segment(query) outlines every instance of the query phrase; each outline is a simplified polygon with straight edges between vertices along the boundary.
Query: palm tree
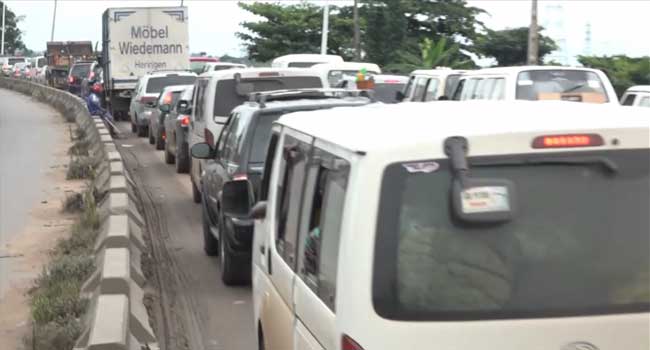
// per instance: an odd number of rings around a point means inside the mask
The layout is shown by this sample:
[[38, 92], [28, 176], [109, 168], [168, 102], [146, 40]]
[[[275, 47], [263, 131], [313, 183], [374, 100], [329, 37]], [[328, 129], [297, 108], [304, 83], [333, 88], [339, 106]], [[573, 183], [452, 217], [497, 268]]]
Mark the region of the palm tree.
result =
[[455, 68], [466, 66], [470, 63], [470, 60], [458, 60], [458, 54], [460, 51], [459, 45], [455, 43], [448, 47], [447, 46], [447, 39], [443, 37], [436, 42], [428, 38], [426, 38], [420, 46], [421, 50], [421, 58], [424, 66], [428, 68], [434, 68], [440, 66]]

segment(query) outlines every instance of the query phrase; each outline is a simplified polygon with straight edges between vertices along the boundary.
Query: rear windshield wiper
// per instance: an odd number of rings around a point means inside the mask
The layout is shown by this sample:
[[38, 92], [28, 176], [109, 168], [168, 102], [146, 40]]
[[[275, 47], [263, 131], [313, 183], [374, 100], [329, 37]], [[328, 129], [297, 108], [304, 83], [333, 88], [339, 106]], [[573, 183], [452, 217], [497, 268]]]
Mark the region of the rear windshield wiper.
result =
[[589, 165], [599, 165], [612, 174], [618, 172], [619, 168], [617, 164], [609, 158], [602, 156], [588, 156], [584, 157], [580, 156], [570, 156], [568, 157], [547, 157], [514, 159], [510, 160], [496, 161], [480, 161], [472, 162], [472, 166], [480, 167], [493, 166], [513, 166], [546, 165], [576, 165], [580, 166]]

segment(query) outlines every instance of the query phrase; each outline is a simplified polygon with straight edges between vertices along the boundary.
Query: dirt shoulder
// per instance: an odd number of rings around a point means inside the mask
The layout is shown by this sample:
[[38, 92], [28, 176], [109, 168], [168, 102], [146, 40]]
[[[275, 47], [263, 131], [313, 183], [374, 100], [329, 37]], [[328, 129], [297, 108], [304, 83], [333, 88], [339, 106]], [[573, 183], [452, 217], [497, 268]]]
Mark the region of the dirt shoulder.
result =
[[55, 146], [49, 151], [52, 165], [42, 175], [43, 186], [39, 198], [30, 211], [26, 224], [10, 242], [0, 247], [0, 259], [8, 259], [8, 266], [9, 284], [5, 295], [0, 301], [0, 349], [23, 349], [23, 337], [29, 329], [29, 306], [26, 294], [33, 285], [33, 281], [42, 271], [49, 259], [49, 253], [59, 239], [68, 236], [77, 214], [64, 214], [61, 209], [66, 196], [76, 192], [82, 192], [85, 185], [84, 180], [66, 181], [66, 170], [69, 159], [67, 151], [71, 144], [69, 127], [72, 126], [57, 118], [52, 124], [53, 132], [56, 136]]

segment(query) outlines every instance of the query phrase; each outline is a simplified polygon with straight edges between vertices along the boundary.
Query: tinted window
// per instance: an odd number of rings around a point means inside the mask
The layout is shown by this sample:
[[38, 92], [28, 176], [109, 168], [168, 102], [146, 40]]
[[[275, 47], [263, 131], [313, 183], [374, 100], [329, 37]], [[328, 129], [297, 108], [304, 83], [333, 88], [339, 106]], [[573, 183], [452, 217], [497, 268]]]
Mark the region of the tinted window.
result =
[[78, 78], [83, 78], [88, 77], [90, 72], [91, 66], [91, 64], [77, 64], [72, 67], [70, 74], [71, 75]]
[[44, 66], [48, 63], [47, 62], [46, 58], [38, 58], [37, 63], [37, 67], [39, 67], [39, 68]]
[[194, 83], [197, 77], [195, 76], [167, 76], [163, 77], [153, 77], [149, 79], [147, 85], [146, 89], [146, 93], [157, 93], [162, 91], [165, 87], [175, 85], [190, 85]]
[[213, 71], [218, 71], [225, 70], [235, 68], [238, 66], [219, 65], [213, 67]]
[[8, 65], [12, 65], [12, 66], [16, 64], [17, 63], [21, 62], [25, 62], [27, 60], [24, 58], [9, 58], [8, 61]]
[[635, 94], [628, 94], [624, 100], [622, 104], [622, 105], [627, 106], [633, 106], [637, 95]]
[[461, 74], [454, 74], [448, 76], [445, 83], [445, 87], [444, 96], [451, 98], [456, 89], [457, 86], [460, 79]]
[[[382, 317], [410, 320], [486, 319], [554, 317], [650, 311], [650, 267], [649, 202], [650, 180], [648, 175], [650, 152], [646, 149], [572, 153], [577, 163], [569, 165], [553, 164], [553, 157], [567, 157], [567, 154], [545, 154], [520, 156], [474, 158], [469, 160], [472, 177], [507, 179], [515, 185], [517, 206], [514, 218], [509, 222], [484, 226], [461, 224], [451, 216], [449, 198], [451, 179], [448, 159], [436, 160], [438, 170], [430, 173], [412, 172], [401, 163], [387, 166], [383, 176], [374, 255], [373, 296], [375, 308]], [[617, 166], [616, 172], [609, 171], [599, 163], [579, 162], [597, 158], [606, 159]], [[530, 165], [536, 160], [546, 162]]]
[[406, 99], [409, 99], [412, 91], [414, 87], [415, 77], [416, 76], [411, 76], [409, 79], [409, 80], [404, 91], [404, 95]]
[[589, 71], [573, 70], [541, 70], [537, 71], [526, 71], [519, 73], [517, 83], [516, 98], [526, 100], [564, 100], [580, 102], [607, 102], [608, 99], [602, 83], [597, 74]]
[[269, 143], [267, 155], [264, 168], [260, 191], [260, 201], [266, 201], [268, 198], [270, 180], [272, 169], [271, 165], [275, 157], [279, 135], [276, 131], [272, 131], [272, 135]]
[[308, 68], [313, 66], [314, 65], [320, 63], [318, 62], [292, 62], [288, 64], [288, 67], [297, 68]]
[[272, 123], [279, 119], [283, 115], [279, 113], [272, 114], [260, 114], [255, 118], [254, 129], [252, 136], [249, 162], [254, 163], [263, 163], [265, 160], [271, 134]]
[[376, 100], [385, 103], [397, 103], [396, 95], [397, 91], [403, 91], [405, 84], [375, 84], [374, 91], [374, 96]]
[[[240, 84], [248, 84], [246, 90], [252, 92], [256, 92], [287, 89], [312, 88], [319, 88], [323, 87], [320, 77], [301, 76], [299, 77], [283, 77], [259, 79], [243, 79]], [[225, 80], [219, 80], [217, 84], [214, 105], [214, 116], [223, 116], [227, 115], [236, 107], [249, 100], [248, 95], [241, 95], [237, 93], [235, 79], [227, 79]]]
[[315, 149], [312, 162], [310, 162], [310, 179], [307, 183], [303, 211], [303, 221], [301, 221], [299, 256], [300, 276], [306, 283], [331, 310], [335, 310], [336, 282], [340, 236], [340, 229], [342, 220], [349, 168], [349, 163], [326, 152]]
[[305, 176], [306, 164], [309, 154], [309, 145], [299, 141], [289, 136], [285, 136], [285, 142], [282, 150], [283, 154], [283, 161], [281, 165], [285, 171], [279, 188], [277, 192], [280, 196], [277, 202], [277, 228], [276, 247], [278, 252], [292, 269], [295, 269], [295, 264], [296, 244], [298, 233], [298, 226]]
[[195, 101], [192, 113], [195, 121], [202, 122], [204, 121], [204, 110], [206, 90], [208, 83], [208, 79], [199, 79], [196, 85]]
[[455, 90], [453, 95], [452, 100], [461, 100], [462, 93], [464, 88], [464, 85], [467, 80], [465, 79], [463, 79], [459, 81], [458, 85]]
[[227, 159], [230, 163], [239, 164], [241, 160], [242, 151], [244, 144], [244, 138], [246, 134], [246, 131], [251, 119], [250, 113], [236, 113], [230, 118], [229, 125], [229, 129], [225, 143], [225, 147], [221, 156], [221, 158]]

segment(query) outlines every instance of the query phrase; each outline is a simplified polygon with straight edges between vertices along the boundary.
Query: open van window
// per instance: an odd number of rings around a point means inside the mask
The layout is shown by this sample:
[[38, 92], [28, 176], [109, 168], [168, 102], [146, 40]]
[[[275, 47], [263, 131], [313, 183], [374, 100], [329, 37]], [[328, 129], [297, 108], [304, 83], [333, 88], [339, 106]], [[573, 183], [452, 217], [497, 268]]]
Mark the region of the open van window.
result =
[[[415, 166], [401, 163], [389, 165], [383, 175], [375, 246], [373, 276], [373, 301], [376, 312], [384, 318], [399, 320], [426, 320], [430, 321], [535, 318], [647, 312], [650, 308], [649, 200], [649, 152], [648, 149], [479, 157], [469, 159], [472, 176], [508, 180], [516, 186], [517, 209], [511, 221], [494, 224], [470, 224], [456, 220], [448, 203], [452, 178], [448, 159], [422, 161]], [[617, 169], [608, 168], [590, 160], [606, 160]], [[562, 157], [576, 159], [573, 163], [552, 162]]]
[[609, 101], [605, 89], [601, 80], [596, 73], [582, 70], [572, 70], [533, 70], [520, 72], [517, 79], [516, 99], [525, 100], [544, 100], [548, 99], [557, 100], [564, 100], [580, 102], [598, 102], [603, 103]]

